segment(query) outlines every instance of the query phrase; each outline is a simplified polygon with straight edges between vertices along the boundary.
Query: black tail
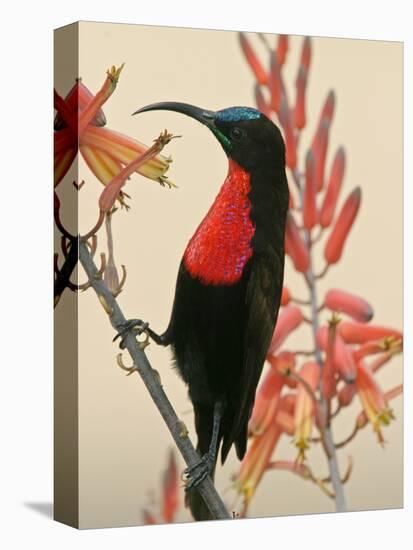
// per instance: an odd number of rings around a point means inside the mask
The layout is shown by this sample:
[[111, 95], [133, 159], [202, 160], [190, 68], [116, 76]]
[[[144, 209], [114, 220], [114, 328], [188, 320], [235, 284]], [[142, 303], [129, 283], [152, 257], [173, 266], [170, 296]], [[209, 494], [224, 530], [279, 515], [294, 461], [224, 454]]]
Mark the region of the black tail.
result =
[[[194, 402], [195, 422], [195, 426], [198, 439], [197, 450], [200, 457], [201, 457], [208, 452], [212, 435], [213, 419], [213, 406], [196, 404]], [[191, 514], [196, 521], [204, 521], [214, 519], [200, 494], [196, 488], [193, 488], [188, 491], [185, 498], [185, 506], [190, 508]], [[213, 481], [214, 478], [215, 466], [211, 475]], [[218, 451], [216, 455], [218, 457]]]

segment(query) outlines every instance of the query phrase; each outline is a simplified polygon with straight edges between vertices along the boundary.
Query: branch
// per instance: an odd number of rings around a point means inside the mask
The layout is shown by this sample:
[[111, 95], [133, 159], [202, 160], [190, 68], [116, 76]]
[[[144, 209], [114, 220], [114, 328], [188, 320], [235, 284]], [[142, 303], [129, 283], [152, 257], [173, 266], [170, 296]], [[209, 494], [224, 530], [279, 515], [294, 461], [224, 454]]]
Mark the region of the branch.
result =
[[[67, 255], [61, 269], [57, 271], [55, 280], [54, 285], [54, 306], [56, 307], [60, 299], [63, 292], [70, 282], [70, 278], [77, 264], [78, 256], [77, 244], [77, 240], [71, 240], [71, 244]], [[57, 257], [56, 260], [57, 263]]]
[[[199, 460], [199, 456], [190, 440], [182, 422], [178, 417], [160, 383], [159, 377], [151, 366], [141, 346], [134, 336], [130, 333], [124, 338], [125, 346], [133, 360], [135, 368], [140, 375], [153, 400], [164, 420], [178, 448], [188, 467], [195, 465]], [[79, 246], [79, 259], [88, 276], [92, 286], [105, 310], [108, 314], [112, 326], [117, 330], [120, 324], [125, 323], [125, 318], [116, 300], [102, 279], [85, 243], [81, 242]], [[209, 475], [199, 485], [197, 489], [214, 518], [219, 519], [232, 519], [216, 489]]]

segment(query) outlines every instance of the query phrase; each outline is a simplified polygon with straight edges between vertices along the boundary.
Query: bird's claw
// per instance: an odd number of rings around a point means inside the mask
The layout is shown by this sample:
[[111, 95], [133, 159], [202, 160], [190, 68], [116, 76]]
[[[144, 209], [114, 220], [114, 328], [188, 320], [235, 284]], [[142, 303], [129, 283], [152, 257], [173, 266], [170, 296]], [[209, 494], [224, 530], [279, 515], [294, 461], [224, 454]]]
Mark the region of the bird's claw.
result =
[[113, 337], [113, 342], [120, 338], [121, 338], [119, 345], [120, 349], [124, 349], [126, 345], [125, 340], [127, 334], [132, 333], [136, 335], [140, 335], [148, 329], [149, 324], [139, 319], [130, 319], [118, 325], [118, 331], [114, 338]]
[[185, 491], [189, 491], [189, 490], [198, 486], [207, 476], [211, 474], [214, 468], [214, 460], [210, 453], [205, 453], [198, 462], [186, 468], [183, 473], [185, 477]]

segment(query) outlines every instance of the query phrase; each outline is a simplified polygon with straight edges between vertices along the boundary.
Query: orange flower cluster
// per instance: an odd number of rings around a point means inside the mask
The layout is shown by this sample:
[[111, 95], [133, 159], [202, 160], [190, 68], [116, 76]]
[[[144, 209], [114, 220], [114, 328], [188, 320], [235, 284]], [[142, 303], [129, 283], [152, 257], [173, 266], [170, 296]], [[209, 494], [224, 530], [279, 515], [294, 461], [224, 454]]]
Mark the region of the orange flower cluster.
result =
[[[102, 184], [107, 185], [135, 160], [148, 151], [149, 147], [132, 138], [104, 127], [106, 123], [106, 118], [101, 108], [115, 91], [123, 65], [117, 69], [113, 67], [107, 72], [107, 76], [100, 90], [94, 96], [79, 78], [64, 99], [54, 90], [54, 104], [56, 111], [54, 126], [54, 167], [55, 187], [59, 184], [71, 166], [79, 151], [92, 172]], [[165, 174], [169, 167], [171, 160], [163, 155], [158, 155], [143, 161], [130, 172], [136, 171], [147, 178], [157, 181], [163, 185], [171, 185]], [[119, 196], [120, 186], [115, 195]], [[123, 202], [122, 193], [118, 198]]]
[[[346, 155], [343, 146], [336, 151], [329, 173], [326, 166], [329, 137], [336, 105], [335, 91], [329, 92], [322, 107], [316, 130], [306, 155], [304, 170], [299, 172], [297, 149], [302, 129], [306, 126], [306, 97], [311, 59], [311, 38], [303, 38], [299, 67], [295, 83], [295, 101], [290, 103], [282, 69], [288, 58], [289, 38], [281, 35], [275, 44], [271, 44], [263, 35], [259, 35], [269, 53], [268, 69], [261, 61], [253, 46], [252, 39], [240, 32], [241, 48], [256, 80], [254, 90], [257, 108], [281, 126], [286, 144], [286, 164], [297, 191], [292, 190], [285, 237], [285, 249], [296, 271], [302, 274], [309, 289], [310, 299], [298, 300], [287, 286], [283, 288], [280, 311], [267, 358], [269, 366], [258, 390], [249, 426], [251, 442], [234, 481], [235, 488], [244, 498], [244, 514], [266, 471], [277, 469], [286, 470], [313, 481], [330, 496], [324, 482], [315, 478], [307, 465], [303, 464], [312, 441], [323, 441], [323, 432], [332, 422], [341, 408], [349, 406], [358, 395], [362, 411], [356, 416], [354, 432], [338, 448], [349, 442], [360, 429], [370, 423], [380, 443], [384, 442], [382, 430], [394, 417], [388, 402], [402, 392], [401, 385], [385, 392], [375, 378], [375, 373], [402, 349], [403, 333], [393, 328], [371, 324], [375, 312], [367, 300], [351, 292], [337, 288], [329, 288], [321, 304], [317, 302], [315, 288], [318, 279], [326, 274], [328, 268], [341, 260], [359, 212], [361, 203], [361, 189], [355, 188], [340, 207], [339, 203], [345, 171]], [[307, 352], [287, 350], [289, 336], [306, 322], [312, 325], [315, 348]], [[292, 438], [298, 453], [295, 461], [273, 460], [277, 445], [284, 434]], [[318, 277], [313, 271], [312, 248], [324, 234], [323, 244], [326, 266]], [[313, 429], [316, 425], [320, 436], [314, 439]], [[310, 318], [302, 309], [310, 305]], [[326, 321], [322, 321], [322, 313], [327, 313]], [[304, 362], [299, 361], [303, 355], [308, 357]]]

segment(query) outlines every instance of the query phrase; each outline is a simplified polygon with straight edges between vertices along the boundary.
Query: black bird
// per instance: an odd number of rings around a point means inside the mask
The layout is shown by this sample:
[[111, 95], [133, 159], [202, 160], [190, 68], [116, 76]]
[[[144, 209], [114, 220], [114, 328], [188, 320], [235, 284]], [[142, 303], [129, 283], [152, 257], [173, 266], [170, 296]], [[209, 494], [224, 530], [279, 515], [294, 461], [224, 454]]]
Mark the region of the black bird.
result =
[[245, 456], [247, 442], [247, 428], [254, 402], [256, 389], [277, 318], [282, 290], [284, 267], [284, 236], [289, 197], [285, 168], [285, 146], [280, 132], [276, 125], [255, 108], [233, 107], [214, 112], [177, 102], [164, 102], [146, 106], [133, 114], [156, 110], [175, 111], [196, 119], [212, 131], [222, 146], [229, 160], [228, 174], [214, 202], [188, 244], [179, 267], [172, 313], [168, 327], [161, 336], [140, 320], [127, 321], [120, 329], [118, 337], [135, 327], [145, 330], [156, 343], [172, 347], [178, 371], [187, 385], [194, 410], [196, 431], [198, 439], [197, 450], [202, 458], [197, 466], [187, 471], [190, 477], [186, 500], [196, 521], [212, 518], [195, 486], [209, 473], [213, 476], [220, 444], [222, 464], [233, 444], [240, 460]]

